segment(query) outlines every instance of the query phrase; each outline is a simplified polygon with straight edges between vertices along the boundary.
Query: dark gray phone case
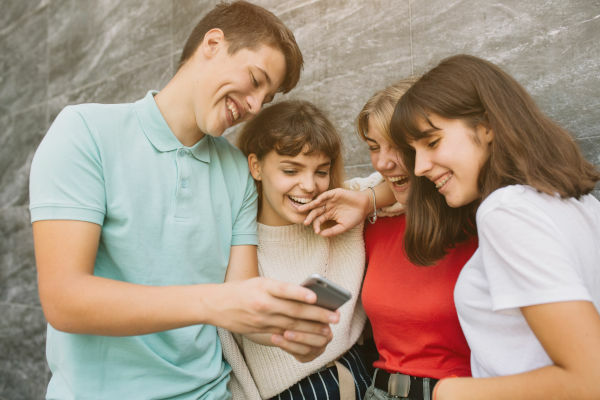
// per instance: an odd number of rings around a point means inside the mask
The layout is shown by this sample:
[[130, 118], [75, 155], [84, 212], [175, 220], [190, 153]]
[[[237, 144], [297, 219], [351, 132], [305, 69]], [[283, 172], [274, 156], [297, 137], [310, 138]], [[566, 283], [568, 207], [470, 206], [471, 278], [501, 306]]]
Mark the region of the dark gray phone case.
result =
[[350, 292], [338, 285], [318, 274], [311, 274], [301, 285], [310, 289], [316, 293], [317, 297], [317, 303], [315, 304], [333, 311], [337, 309], [352, 297]]

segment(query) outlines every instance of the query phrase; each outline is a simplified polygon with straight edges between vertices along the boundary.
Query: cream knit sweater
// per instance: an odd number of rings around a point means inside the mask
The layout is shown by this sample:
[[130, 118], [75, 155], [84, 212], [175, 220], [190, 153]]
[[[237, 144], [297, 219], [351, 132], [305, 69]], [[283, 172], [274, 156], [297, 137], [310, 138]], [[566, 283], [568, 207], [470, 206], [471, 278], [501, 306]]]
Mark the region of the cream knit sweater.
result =
[[241, 336], [234, 337], [230, 332], [219, 329], [225, 359], [231, 364], [233, 372], [230, 387], [234, 399], [242, 399], [249, 400], [269, 398], [283, 391], [342, 355], [353, 346], [358, 339], [364, 327], [366, 317], [359, 299], [365, 264], [365, 257], [362, 224], [345, 233], [332, 238], [324, 238], [314, 233], [312, 227], [306, 227], [300, 224], [276, 227], [258, 224], [258, 258], [260, 275], [287, 282], [300, 283], [313, 273], [319, 273], [350, 291], [353, 297], [340, 308], [341, 319], [338, 324], [332, 325], [333, 339], [328, 345], [324, 353], [311, 362], [301, 363], [279, 348], [259, 345]]

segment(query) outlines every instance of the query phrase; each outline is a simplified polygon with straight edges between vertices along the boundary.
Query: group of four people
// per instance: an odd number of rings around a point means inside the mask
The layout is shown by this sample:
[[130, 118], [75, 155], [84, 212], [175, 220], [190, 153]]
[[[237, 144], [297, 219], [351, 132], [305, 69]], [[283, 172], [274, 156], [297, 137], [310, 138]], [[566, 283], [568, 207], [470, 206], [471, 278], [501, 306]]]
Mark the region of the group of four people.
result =
[[[40, 297], [48, 323], [47, 356], [52, 375], [46, 398], [215, 399], [235, 398], [324, 399], [496, 399], [597, 398], [600, 368], [600, 204], [591, 194], [600, 174], [581, 154], [570, 135], [541, 113], [524, 89], [497, 66], [466, 54], [448, 58], [420, 78], [403, 80], [373, 95], [357, 117], [357, 130], [367, 145], [377, 175], [344, 183], [340, 136], [322, 111], [306, 101], [284, 101], [261, 110], [279, 92], [287, 92], [297, 85], [304, 60], [292, 34], [277, 17], [260, 7], [242, 1], [217, 6], [198, 23], [185, 45], [177, 72], [165, 87], [132, 104], [107, 105], [89, 104], [67, 107], [58, 115], [35, 155], [31, 170], [30, 197]], [[315, 306], [316, 294], [298, 284], [316, 272], [349, 289], [354, 296], [336, 312]], [[373, 375], [358, 349], [368, 316], [377, 353]], [[246, 121], [238, 138], [239, 151], [220, 136], [225, 129]]]

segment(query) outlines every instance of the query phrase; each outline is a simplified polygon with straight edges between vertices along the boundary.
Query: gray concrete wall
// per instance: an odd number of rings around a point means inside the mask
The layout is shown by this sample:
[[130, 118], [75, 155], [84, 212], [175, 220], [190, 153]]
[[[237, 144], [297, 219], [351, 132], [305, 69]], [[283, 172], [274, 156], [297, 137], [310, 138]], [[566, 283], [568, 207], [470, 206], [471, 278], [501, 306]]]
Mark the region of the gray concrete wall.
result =
[[[160, 89], [174, 73], [181, 46], [199, 17], [217, 2], [211, 0], [0, 0], [0, 33], [0, 400], [42, 399], [49, 375], [44, 356], [45, 322], [39, 303], [28, 209], [28, 171], [34, 151], [54, 117], [64, 105], [85, 102], [126, 102], [141, 98], [149, 88]], [[348, 176], [370, 172], [369, 155], [354, 133], [353, 120], [365, 101], [374, 91], [403, 77], [424, 72], [445, 56], [464, 52], [484, 57], [500, 65], [517, 78], [532, 94], [544, 111], [574, 133], [587, 158], [600, 166], [600, 0], [373, 0], [255, 0], [282, 18], [294, 31], [305, 56], [306, 66], [298, 88], [286, 97], [308, 99], [325, 109], [343, 134]]]

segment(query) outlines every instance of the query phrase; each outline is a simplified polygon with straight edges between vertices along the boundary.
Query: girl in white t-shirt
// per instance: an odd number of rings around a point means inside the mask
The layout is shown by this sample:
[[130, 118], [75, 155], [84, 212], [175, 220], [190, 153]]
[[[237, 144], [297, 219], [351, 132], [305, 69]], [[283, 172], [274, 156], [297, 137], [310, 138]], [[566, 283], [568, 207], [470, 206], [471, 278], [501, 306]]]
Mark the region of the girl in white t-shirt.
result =
[[405, 163], [414, 173], [409, 201], [405, 242], [407, 254], [414, 263], [428, 264], [441, 257], [463, 228], [477, 228], [480, 246], [460, 274], [455, 291], [455, 300], [460, 321], [471, 350], [472, 376], [486, 379], [445, 378], [434, 389], [434, 400], [461, 399], [600, 399], [600, 202], [590, 194], [600, 179], [599, 169], [584, 159], [571, 136], [542, 113], [528, 94], [515, 80], [495, 65], [473, 56], [458, 55], [444, 60], [415, 83], [397, 104], [391, 124], [391, 136], [401, 149]]

